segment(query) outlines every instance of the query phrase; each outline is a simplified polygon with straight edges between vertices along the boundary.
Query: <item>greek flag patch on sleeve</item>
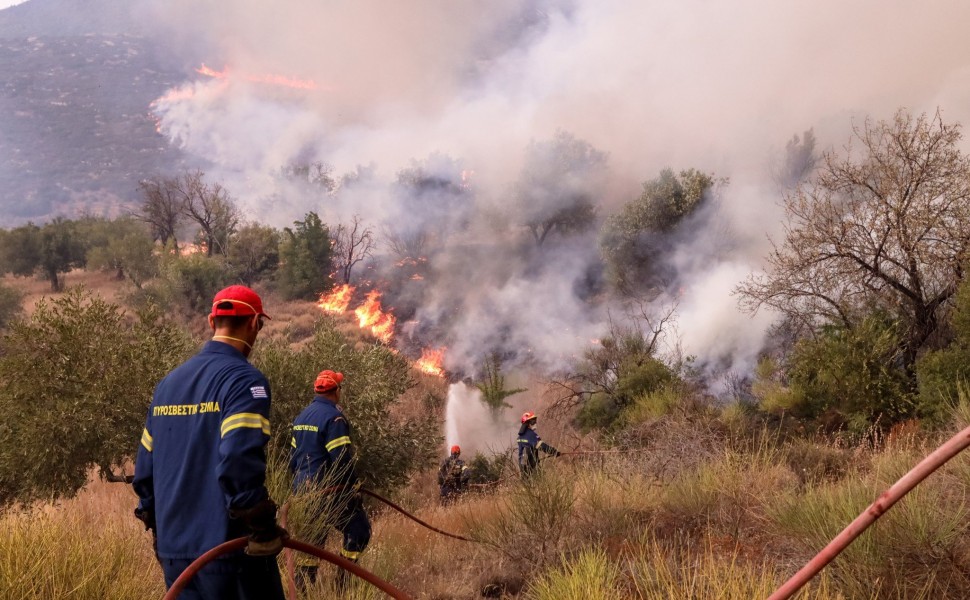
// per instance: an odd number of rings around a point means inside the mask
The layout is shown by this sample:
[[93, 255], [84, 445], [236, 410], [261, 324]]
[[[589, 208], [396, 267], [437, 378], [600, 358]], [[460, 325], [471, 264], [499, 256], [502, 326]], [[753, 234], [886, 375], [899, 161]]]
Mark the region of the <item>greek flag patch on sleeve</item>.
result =
[[255, 399], [264, 398], [268, 398], [268, 395], [266, 391], [265, 386], [254, 386], [250, 388], [250, 390], [253, 398]]

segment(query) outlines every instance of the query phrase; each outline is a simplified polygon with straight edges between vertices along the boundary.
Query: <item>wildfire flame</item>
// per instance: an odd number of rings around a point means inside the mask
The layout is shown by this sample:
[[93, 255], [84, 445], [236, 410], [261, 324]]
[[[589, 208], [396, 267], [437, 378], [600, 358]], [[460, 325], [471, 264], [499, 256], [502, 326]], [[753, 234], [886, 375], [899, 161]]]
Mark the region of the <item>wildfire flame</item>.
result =
[[348, 284], [344, 284], [334, 289], [330, 294], [321, 296], [318, 305], [324, 311], [337, 314], [345, 312], [348, 308], [355, 288]]
[[390, 343], [393, 336], [394, 328], [396, 321], [395, 317], [388, 313], [382, 311], [380, 300], [381, 293], [377, 290], [373, 290], [368, 293], [363, 304], [356, 308], [354, 312], [358, 319], [359, 325], [362, 329], [369, 328], [372, 334], [378, 339], [385, 343]]
[[415, 367], [422, 372], [440, 377], [444, 376], [443, 362], [445, 347], [437, 349], [423, 349], [421, 357], [415, 362]]
[[[272, 74], [265, 74], [261, 75], [245, 75], [244, 78], [248, 81], [298, 89], [306, 89], [310, 90], [318, 88], [316, 83], [312, 80], [293, 78]], [[203, 64], [195, 71], [201, 74], [218, 79], [225, 79], [229, 77], [230, 72], [227, 67], [220, 71], [215, 70]]]

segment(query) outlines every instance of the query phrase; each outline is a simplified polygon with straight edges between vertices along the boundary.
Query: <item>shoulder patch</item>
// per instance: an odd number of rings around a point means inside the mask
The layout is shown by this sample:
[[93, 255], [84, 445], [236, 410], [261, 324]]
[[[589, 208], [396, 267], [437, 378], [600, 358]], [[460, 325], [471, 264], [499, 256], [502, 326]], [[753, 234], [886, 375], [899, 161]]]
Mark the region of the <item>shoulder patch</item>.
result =
[[264, 398], [268, 398], [268, 395], [266, 391], [265, 386], [254, 386], [249, 389], [254, 399]]

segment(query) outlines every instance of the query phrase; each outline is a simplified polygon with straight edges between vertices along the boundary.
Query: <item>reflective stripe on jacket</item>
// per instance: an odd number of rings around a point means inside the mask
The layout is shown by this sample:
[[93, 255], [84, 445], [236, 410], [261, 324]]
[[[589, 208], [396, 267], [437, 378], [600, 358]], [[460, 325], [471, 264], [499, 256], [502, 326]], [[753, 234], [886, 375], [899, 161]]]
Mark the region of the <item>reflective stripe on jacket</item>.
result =
[[269, 497], [265, 485], [265, 446], [270, 437], [270, 388], [267, 379], [235, 348], [222, 342], [208, 341], [200, 352], [172, 371], [156, 386], [137, 453], [133, 486], [139, 498], [139, 508], [156, 512], [159, 558], [193, 559], [223, 542], [248, 533], [243, 523], [229, 519], [229, 510], [248, 508]]
[[294, 473], [293, 486], [294, 491], [309, 484], [324, 482], [329, 486], [339, 485], [348, 486], [356, 486], [357, 480], [354, 465], [354, 451], [351, 439], [351, 428], [339, 406], [327, 398], [318, 394], [293, 422], [291, 441], [291, 456], [289, 464], [290, 471]]

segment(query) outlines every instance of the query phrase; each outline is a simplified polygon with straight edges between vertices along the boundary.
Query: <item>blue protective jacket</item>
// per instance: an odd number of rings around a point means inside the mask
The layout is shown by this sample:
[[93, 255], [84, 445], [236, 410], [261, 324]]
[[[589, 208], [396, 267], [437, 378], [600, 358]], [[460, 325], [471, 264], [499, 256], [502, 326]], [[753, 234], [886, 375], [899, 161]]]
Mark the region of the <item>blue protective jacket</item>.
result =
[[517, 441], [518, 445], [518, 458], [519, 466], [522, 471], [528, 472], [533, 470], [539, 465], [539, 457], [538, 453], [540, 450], [551, 455], [557, 456], [559, 453], [554, 447], [542, 441], [538, 435], [534, 430], [523, 424], [520, 428]]
[[354, 451], [351, 439], [351, 429], [349, 424], [338, 405], [326, 397], [317, 395], [313, 400], [295, 419], [292, 427], [290, 471], [294, 474], [293, 485], [294, 492], [309, 485], [325, 484], [327, 486], [340, 486], [351, 487], [357, 485], [357, 478], [354, 466]]
[[264, 449], [270, 437], [270, 388], [267, 379], [234, 347], [218, 341], [208, 341], [200, 352], [172, 371], [156, 386], [137, 455], [133, 486], [139, 498], [139, 509], [154, 511], [157, 525], [157, 550], [160, 558], [193, 559], [221, 543], [248, 533], [243, 523], [229, 517], [229, 509], [247, 509], [269, 497], [265, 485], [266, 458]]

